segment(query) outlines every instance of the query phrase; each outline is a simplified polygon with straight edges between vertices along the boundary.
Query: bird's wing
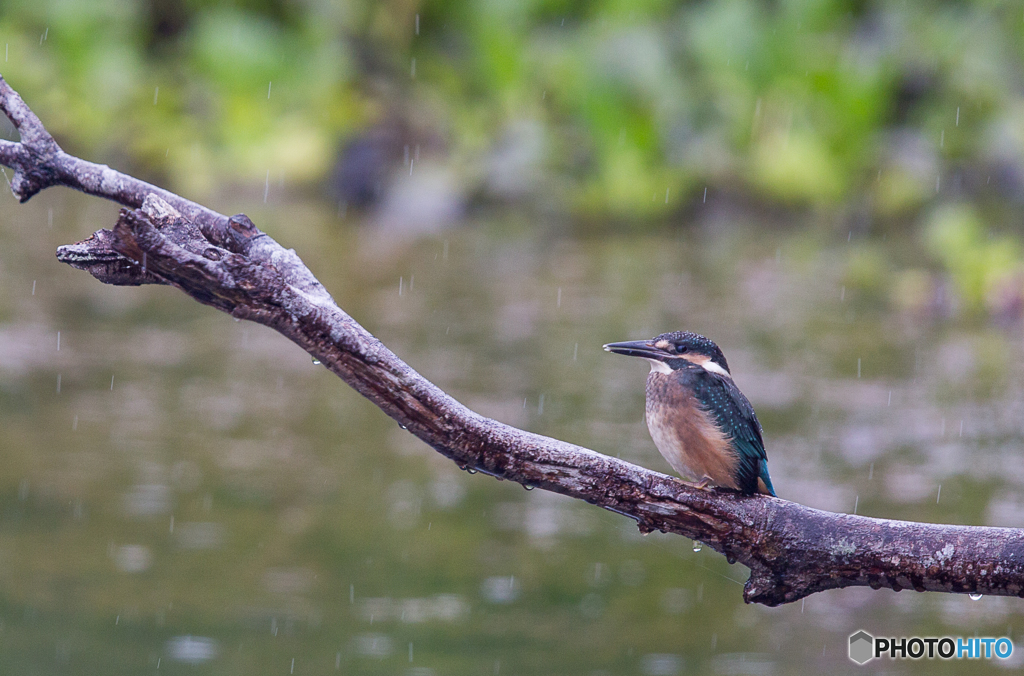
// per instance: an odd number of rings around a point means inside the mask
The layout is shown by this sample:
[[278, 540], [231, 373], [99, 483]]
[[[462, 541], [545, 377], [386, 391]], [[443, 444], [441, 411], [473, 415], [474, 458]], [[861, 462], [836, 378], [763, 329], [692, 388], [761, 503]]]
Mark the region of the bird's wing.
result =
[[712, 416], [722, 431], [731, 437], [732, 444], [739, 457], [737, 484], [744, 493], [758, 492], [758, 478], [763, 479], [770, 492], [774, 495], [767, 469], [767, 456], [762, 437], [762, 430], [752, 405], [733, 383], [726, 377], [704, 372], [696, 380], [695, 394], [703, 409]]

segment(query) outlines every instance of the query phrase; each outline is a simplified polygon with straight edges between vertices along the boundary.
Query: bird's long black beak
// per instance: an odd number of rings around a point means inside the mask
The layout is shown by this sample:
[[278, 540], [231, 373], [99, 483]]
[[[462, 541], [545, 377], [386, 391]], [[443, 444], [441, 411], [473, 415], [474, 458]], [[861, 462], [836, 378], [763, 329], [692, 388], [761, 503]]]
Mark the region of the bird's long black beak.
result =
[[640, 341], [629, 341], [604, 344], [603, 349], [610, 352], [623, 355], [641, 357], [652, 359], [663, 360], [670, 356], [667, 352], [655, 346], [652, 340], [642, 340]]

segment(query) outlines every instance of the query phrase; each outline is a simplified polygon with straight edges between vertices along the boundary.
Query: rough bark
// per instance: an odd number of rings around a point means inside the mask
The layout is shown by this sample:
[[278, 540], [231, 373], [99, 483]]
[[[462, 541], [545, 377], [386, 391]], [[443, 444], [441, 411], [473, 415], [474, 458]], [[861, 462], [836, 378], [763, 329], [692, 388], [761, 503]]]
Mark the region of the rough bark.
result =
[[22, 203], [44, 188], [60, 184], [124, 204], [113, 230], [101, 230], [85, 241], [59, 248], [57, 258], [109, 284], [170, 283], [199, 301], [239, 318], [259, 322], [287, 336], [409, 431], [462, 468], [577, 498], [636, 520], [641, 531], [662, 530], [698, 540], [752, 570], [744, 590], [744, 600], [774, 606], [823, 590], [853, 586], [962, 593], [1024, 596], [1024, 530], [904, 522], [825, 512], [775, 498], [696, 488], [677, 479], [569, 443], [524, 431], [474, 413], [418, 374], [342, 310], [292, 250], [286, 250], [243, 215], [227, 217], [139, 180], [65, 154], [22, 100], [0, 76], [0, 107], [20, 131], [21, 142], [0, 141], [0, 162], [16, 170], [10, 186]]

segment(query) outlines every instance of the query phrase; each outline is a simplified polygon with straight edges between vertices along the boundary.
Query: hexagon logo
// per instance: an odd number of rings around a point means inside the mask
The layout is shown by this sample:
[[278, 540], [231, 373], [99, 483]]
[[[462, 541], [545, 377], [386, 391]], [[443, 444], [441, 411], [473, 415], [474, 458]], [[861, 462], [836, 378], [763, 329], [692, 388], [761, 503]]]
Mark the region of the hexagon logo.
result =
[[862, 665], [873, 659], [873, 646], [874, 640], [872, 636], [863, 630], [860, 630], [849, 637], [849, 658], [857, 664]]

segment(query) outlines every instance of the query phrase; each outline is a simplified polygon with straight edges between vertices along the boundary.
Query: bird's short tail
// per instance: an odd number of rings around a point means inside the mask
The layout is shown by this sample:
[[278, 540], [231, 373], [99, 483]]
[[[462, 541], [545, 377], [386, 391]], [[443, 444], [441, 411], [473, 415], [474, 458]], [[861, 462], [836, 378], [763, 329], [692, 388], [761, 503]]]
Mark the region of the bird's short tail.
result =
[[776, 494], [771, 481], [767, 466], [767, 462], [765, 459], [761, 459], [759, 463], [759, 471], [758, 492], [776, 497]]

